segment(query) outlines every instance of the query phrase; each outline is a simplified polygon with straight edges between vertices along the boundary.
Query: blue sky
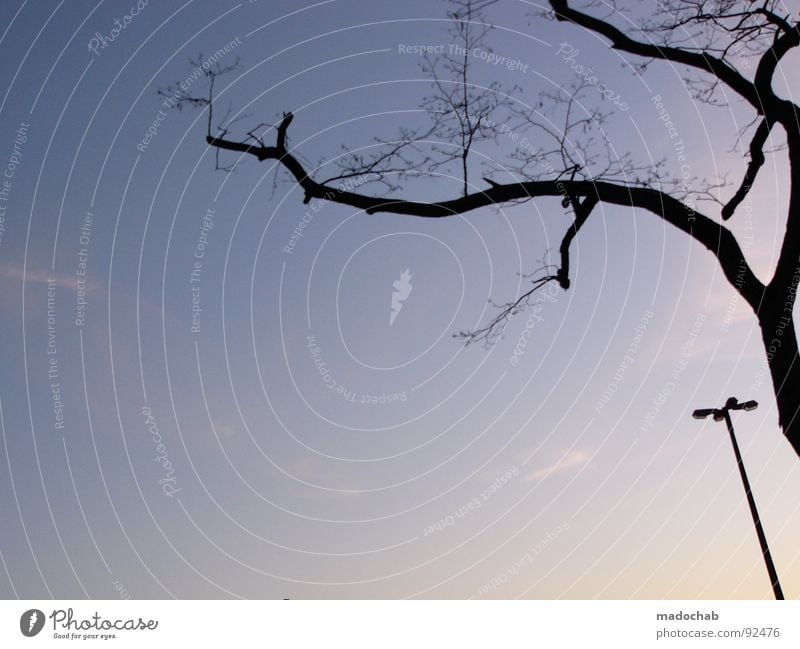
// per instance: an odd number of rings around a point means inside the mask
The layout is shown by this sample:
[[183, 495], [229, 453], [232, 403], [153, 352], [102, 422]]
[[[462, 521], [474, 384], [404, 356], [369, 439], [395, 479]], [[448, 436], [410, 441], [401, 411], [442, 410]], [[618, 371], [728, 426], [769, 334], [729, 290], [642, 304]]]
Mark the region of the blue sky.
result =
[[[693, 408], [721, 405], [729, 395], [760, 401], [760, 409], [736, 417], [743, 452], [787, 597], [800, 593], [798, 460], [781, 435], [758, 329], [706, 251], [650, 214], [599, 207], [573, 244], [573, 288], [542, 293], [534, 309], [512, 320], [496, 347], [464, 346], [451, 335], [487, 321], [494, 301], [514, 299], [547, 249], [556, 249], [570, 217], [555, 199], [435, 220], [364, 213], [333, 204], [303, 205], [301, 192], [273, 164], [244, 160], [232, 174], [216, 171], [202, 111], [161, 111], [158, 89], [191, 76], [190, 58], [207, 57], [228, 43], [241, 68], [221, 81], [217, 104], [251, 127], [293, 111], [292, 149], [311, 167], [424, 119], [418, 105], [430, 88], [417, 57], [399, 52], [400, 44], [448, 45], [446, 3], [270, 2], [149, 2], [126, 22], [132, 2], [2, 4], [5, 95], [0, 101], [0, 164], [16, 160], [0, 244], [2, 326], [0, 506], [3, 514], [1, 596], [116, 598], [120, 583], [132, 597], [759, 598], [771, 596], [727, 436], [722, 426], [690, 419]], [[645, 162], [663, 157], [677, 174], [685, 163], [698, 175], [739, 177], [743, 169], [735, 134], [749, 119], [743, 108], [713, 109], [692, 102], [679, 69], [656, 64], [641, 78], [597, 37], [532, 16], [532, 4], [507, 0], [490, 9], [492, 50], [529, 66], [516, 72], [475, 59], [475, 84], [520, 85], [519, 101], [534, 105], [540, 91], [569, 87], [577, 72], [558, 50], [564, 42], [630, 105], [607, 125], [615, 150]], [[785, 156], [771, 154], [754, 190], [752, 204], [732, 222], [761, 278], [767, 277], [777, 251], [786, 201]], [[434, 179], [407, 181], [401, 194], [428, 201], [459, 195], [460, 179], [453, 168]], [[661, 95], [687, 148], [681, 161], [654, 106], [653, 95]], [[475, 158], [506, 164], [515, 144], [504, 139], [476, 148]], [[391, 325], [392, 293], [406, 268], [412, 288]], [[63, 409], [63, 427], [57, 427], [53, 382]], [[290, 254], [284, 250], [301, 221], [305, 225]], [[79, 311], [78, 279], [85, 277], [85, 303]], [[138, 150], [155, 119], [157, 133]], [[585, 105], [611, 106], [590, 94]], [[127, 25], [110, 39], [116, 18]], [[101, 34], [107, 47], [88, 48]]]

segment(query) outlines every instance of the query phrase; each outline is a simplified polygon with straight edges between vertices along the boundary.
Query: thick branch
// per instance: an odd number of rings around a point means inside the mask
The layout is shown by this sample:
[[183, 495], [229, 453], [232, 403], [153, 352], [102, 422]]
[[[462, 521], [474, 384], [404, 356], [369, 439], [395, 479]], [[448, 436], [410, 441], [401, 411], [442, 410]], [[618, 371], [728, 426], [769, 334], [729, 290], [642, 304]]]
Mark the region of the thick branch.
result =
[[557, 278], [561, 287], [566, 290], [570, 285], [569, 273], [570, 261], [570, 246], [575, 237], [582, 226], [586, 221], [591, 212], [598, 202], [597, 195], [591, 195], [582, 200], [576, 197], [570, 197], [570, 201], [573, 206], [575, 214], [575, 220], [565, 234], [559, 249], [561, 261], [560, 267], [557, 274]]
[[740, 187], [735, 194], [723, 208], [721, 214], [724, 220], [729, 219], [737, 208], [745, 198], [750, 190], [759, 170], [765, 161], [763, 150], [767, 138], [771, 129], [771, 124], [767, 119], [763, 119], [757, 128], [749, 147], [750, 156], [750, 160]]
[[[779, 257], [770, 286], [771, 291], [777, 300], [786, 299], [790, 296], [793, 304], [796, 294], [790, 290], [793, 286], [797, 286], [800, 275], [800, 126], [796, 126], [788, 134], [790, 193], [786, 229]], [[800, 113], [794, 117], [800, 124]]]
[[294, 116], [291, 112], [284, 112], [283, 119], [278, 126], [277, 131], [277, 148], [286, 152], [286, 138], [287, 130], [292, 121]]
[[768, 100], [772, 103], [776, 98], [771, 86], [773, 76], [779, 62], [788, 51], [800, 44], [800, 32], [797, 23], [782, 33], [762, 56], [759, 62], [754, 78], [754, 84], [763, 104]]
[[431, 218], [440, 218], [463, 213], [484, 207], [544, 196], [580, 197], [592, 203], [598, 201], [621, 206], [640, 208], [647, 210], [688, 234], [715, 254], [727, 279], [753, 308], [757, 309], [763, 295], [764, 287], [751, 270], [737, 241], [728, 229], [669, 195], [651, 187], [631, 186], [604, 181], [580, 180], [539, 180], [501, 184], [493, 183], [489, 189], [445, 201], [435, 202], [423, 202], [363, 195], [322, 184], [312, 179], [297, 159], [285, 149], [285, 133], [292, 116], [288, 112], [279, 130], [279, 146], [266, 147], [208, 137], [207, 141], [212, 146], [255, 156], [259, 161], [275, 159], [289, 171], [305, 192], [305, 203], [314, 198], [323, 199], [364, 210], [368, 214], [383, 212]]

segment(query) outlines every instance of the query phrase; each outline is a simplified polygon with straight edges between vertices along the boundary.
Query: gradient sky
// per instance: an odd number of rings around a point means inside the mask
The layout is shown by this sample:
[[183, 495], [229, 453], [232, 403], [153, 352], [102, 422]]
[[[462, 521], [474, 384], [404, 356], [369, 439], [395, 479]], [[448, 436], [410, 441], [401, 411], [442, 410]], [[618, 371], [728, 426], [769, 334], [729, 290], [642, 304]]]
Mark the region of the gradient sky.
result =
[[[292, 110], [291, 145], [309, 167], [420, 122], [419, 101], [431, 89], [415, 56], [399, 53], [399, 44], [448, 45], [446, 3], [333, 0], [301, 6], [293, 2], [149, 2], [105, 48], [89, 51], [96, 32], [106, 37], [136, 2], [7, 2], [1, 6], [3, 78], [0, 114], [0, 165], [15, 164], [0, 241], [2, 461], [0, 465], [0, 596], [7, 598], [222, 598], [770, 598], [771, 593], [727, 435], [722, 425], [690, 419], [693, 408], [719, 406], [731, 395], [761, 403], [734, 421], [786, 597], [800, 596], [800, 465], [781, 433], [756, 321], [727, 284], [707, 251], [651, 214], [599, 207], [573, 244], [573, 288], [540, 294], [535, 319], [520, 313], [491, 350], [461, 344], [450, 335], [486, 321], [494, 301], [514, 299], [547, 249], [557, 248], [570, 217], [555, 199], [438, 220], [364, 213], [334, 204], [303, 205], [301, 192], [270, 162], [242, 161], [234, 173], [216, 172], [202, 111], [160, 111], [158, 89], [192, 75], [190, 60], [237, 42], [223, 63], [241, 57], [241, 67], [219, 83], [218, 111], [241, 112], [243, 130]], [[693, 174], [738, 180], [744, 168], [735, 134], [751, 117], [740, 105], [713, 109], [693, 103], [678, 68], [655, 62], [642, 78], [596, 36], [534, 17], [535, 3], [504, 0], [490, 10], [492, 50], [528, 65], [524, 73], [476, 61], [474, 83], [520, 85], [519, 101], [535, 105], [540, 91], [569, 87], [577, 73], [557, 50], [563, 42], [631, 107], [614, 115], [607, 128], [616, 150], [646, 162], [663, 157], [678, 174], [682, 165], [651, 98], [661, 94], [679, 132]], [[786, 201], [785, 154], [770, 155], [751, 196], [732, 222], [761, 278], [768, 278], [782, 232]], [[439, 179], [407, 182], [401, 193], [424, 201], [458, 196], [461, 181], [451, 169]], [[393, 284], [407, 268], [413, 289], [390, 327]], [[475, 158], [506, 163], [515, 144], [504, 140], [476, 148]], [[86, 261], [85, 320], [77, 326], [79, 269]], [[200, 235], [205, 246], [198, 282], [190, 282]], [[306, 228], [290, 255], [283, 250], [308, 211]], [[192, 286], [201, 309], [199, 332], [192, 332]], [[63, 428], [56, 425], [53, 382], [63, 405]], [[137, 148], [156, 118], [161, 124], [143, 151]], [[515, 365], [511, 359], [522, 335], [531, 337]], [[798, 69], [794, 52], [778, 72]], [[88, 212], [93, 218], [88, 239], [80, 240]], [[779, 81], [791, 93], [797, 77]], [[211, 208], [213, 229], [202, 227]]]

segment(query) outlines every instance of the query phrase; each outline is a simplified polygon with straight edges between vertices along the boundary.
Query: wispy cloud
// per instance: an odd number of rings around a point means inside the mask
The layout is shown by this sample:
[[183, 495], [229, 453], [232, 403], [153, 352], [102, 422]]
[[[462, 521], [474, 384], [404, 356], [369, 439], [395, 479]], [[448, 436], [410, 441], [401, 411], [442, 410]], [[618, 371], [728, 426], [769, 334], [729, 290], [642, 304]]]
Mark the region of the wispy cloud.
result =
[[[78, 291], [77, 275], [60, 273], [48, 270], [36, 269], [29, 269], [24, 273], [22, 267], [11, 264], [0, 264], [0, 279], [6, 279], [12, 282], [23, 282], [27, 284], [46, 285], [52, 280], [58, 289], [73, 291]], [[106, 286], [99, 281], [86, 275], [84, 289], [87, 296], [102, 296], [106, 294]], [[9, 284], [0, 284], [0, 297], [9, 303], [19, 298], [19, 288]], [[142, 309], [152, 315], [161, 316], [162, 312], [160, 304], [145, 297], [141, 297], [140, 304]], [[29, 300], [26, 304], [27, 314], [32, 316], [41, 313], [43, 301]], [[121, 300], [128, 294], [117, 292], [114, 299]], [[173, 323], [177, 322], [172, 315], [167, 312], [165, 316]]]
[[570, 470], [585, 465], [591, 458], [591, 454], [585, 450], [572, 450], [561, 458], [556, 462], [548, 466], [543, 467], [536, 470], [526, 477], [526, 481], [536, 481], [543, 480], [554, 475], [563, 473]]
[[[0, 265], [0, 277], [12, 280], [29, 283], [40, 284], [46, 284], [52, 280], [58, 288], [62, 288], [71, 290], [75, 290], [77, 283], [76, 276], [61, 274], [54, 272], [37, 269], [29, 269], [25, 273], [21, 267], [8, 264]], [[87, 292], [96, 292], [99, 287], [93, 280], [87, 278], [86, 285]]]

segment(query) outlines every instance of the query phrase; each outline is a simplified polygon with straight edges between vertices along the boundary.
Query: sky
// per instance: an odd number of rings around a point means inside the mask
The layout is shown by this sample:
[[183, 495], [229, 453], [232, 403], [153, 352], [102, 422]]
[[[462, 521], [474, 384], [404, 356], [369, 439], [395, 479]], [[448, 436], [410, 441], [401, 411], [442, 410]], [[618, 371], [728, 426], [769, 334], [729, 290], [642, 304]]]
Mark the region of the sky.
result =
[[[7, 180], [0, 236], [1, 353], [0, 594], [3, 598], [305, 598], [758, 599], [772, 596], [728, 436], [722, 424], [691, 419], [694, 408], [721, 406], [731, 395], [760, 402], [757, 411], [735, 414], [736, 431], [786, 597], [800, 597], [800, 466], [781, 432], [757, 322], [722, 276], [710, 253], [651, 214], [599, 205], [573, 244], [571, 288], [548, 285], [488, 349], [452, 337], [487, 322], [497, 303], [515, 299], [570, 225], [570, 214], [553, 198], [440, 219], [366, 213], [329, 202], [303, 203], [302, 191], [273, 163], [221, 154], [222, 171], [206, 142], [206, 112], [165, 108], [159, 90], [177, 82], [200, 95], [208, 91], [190, 60], [240, 63], [216, 83], [215, 114], [235, 119], [232, 135], [295, 114], [289, 132], [291, 150], [320, 178], [334, 173], [335, 159], [425, 120], [420, 104], [432, 88], [411, 45], [450, 47], [446, 2], [139, 2], [8, 2], [0, 7], [3, 80], [0, 90], [0, 160]], [[473, 84], [516, 86], [515, 106], [536, 106], [541, 92], [564, 93], [587, 67], [625, 102], [624, 110], [589, 90], [577, 105], [582, 115], [594, 105], [611, 112], [606, 132], [615, 149], [645, 163], [663, 158], [674, 173], [738, 181], [744, 169], [737, 133], [752, 117], [740, 103], [717, 109], [693, 102], [681, 68], [655, 62], [641, 75], [598, 37], [536, 16], [536, 3], [504, 0], [487, 10], [487, 49], [520, 65], [502, 66], [475, 55]], [[770, 276], [783, 230], [787, 200], [786, 156], [771, 152], [750, 197], [730, 223], [762, 280]], [[399, 195], [430, 201], [460, 195], [458, 169], [443, 167], [437, 177], [400, 179]], [[485, 188], [480, 162], [507, 166], [519, 141], [505, 136], [474, 149], [473, 192]], [[798, 56], [792, 53], [778, 70], [781, 91], [791, 95]], [[677, 148], [656, 104], [668, 111], [683, 147]], [[719, 205], [704, 202], [699, 209], [718, 219]], [[383, 187], [369, 183], [358, 190], [378, 196]]]

